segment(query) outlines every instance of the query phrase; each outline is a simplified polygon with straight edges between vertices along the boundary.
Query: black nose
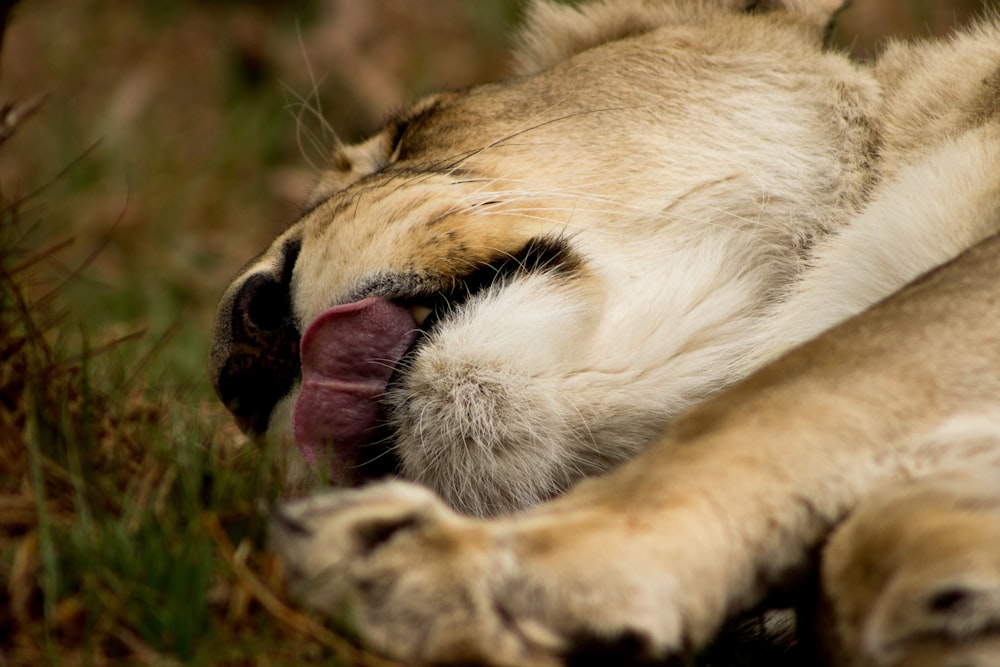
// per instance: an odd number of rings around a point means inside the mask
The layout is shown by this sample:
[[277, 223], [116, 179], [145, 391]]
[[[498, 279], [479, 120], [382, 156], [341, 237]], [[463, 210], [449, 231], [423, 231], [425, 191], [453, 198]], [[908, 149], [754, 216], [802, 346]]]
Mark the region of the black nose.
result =
[[301, 245], [299, 240], [288, 240], [281, 247], [277, 264], [268, 270], [250, 273], [238, 288], [225, 296], [217, 312], [210, 362], [210, 372], [215, 391], [245, 432], [262, 433], [266, 431], [275, 404], [289, 393], [300, 372], [299, 349], [300, 334], [292, 314], [290, 291], [291, 276]]

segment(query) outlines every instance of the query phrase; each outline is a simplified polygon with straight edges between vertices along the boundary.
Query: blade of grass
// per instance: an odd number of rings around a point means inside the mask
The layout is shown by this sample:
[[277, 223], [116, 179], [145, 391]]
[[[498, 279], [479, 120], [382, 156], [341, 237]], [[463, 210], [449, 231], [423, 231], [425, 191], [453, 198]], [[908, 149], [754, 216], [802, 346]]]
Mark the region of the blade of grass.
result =
[[36, 505], [38, 550], [41, 563], [40, 585], [43, 602], [43, 615], [44, 627], [43, 648], [50, 656], [54, 656], [55, 650], [52, 645], [51, 630], [59, 588], [58, 558], [46, 501], [46, 496], [43, 472], [43, 454], [40, 450], [41, 437], [40, 416], [37, 402], [38, 390], [35, 377], [28, 377], [29, 385], [25, 395], [27, 443], [30, 476]]

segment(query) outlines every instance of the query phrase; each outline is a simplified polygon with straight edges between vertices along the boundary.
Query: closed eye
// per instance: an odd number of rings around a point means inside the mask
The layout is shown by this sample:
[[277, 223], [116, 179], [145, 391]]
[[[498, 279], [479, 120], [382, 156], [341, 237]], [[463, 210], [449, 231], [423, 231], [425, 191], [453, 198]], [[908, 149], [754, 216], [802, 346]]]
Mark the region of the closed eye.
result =
[[432, 114], [438, 106], [443, 96], [436, 95], [424, 99], [402, 112], [394, 115], [385, 123], [382, 131], [386, 136], [388, 145], [391, 147], [389, 151], [392, 161], [399, 160], [403, 153], [402, 146], [408, 130], [415, 126], [418, 122]]
[[402, 139], [409, 127], [410, 121], [405, 115], [404, 117], [395, 118], [389, 121], [384, 128], [382, 132], [386, 135], [388, 147], [390, 146], [390, 154], [394, 161], [399, 155]]

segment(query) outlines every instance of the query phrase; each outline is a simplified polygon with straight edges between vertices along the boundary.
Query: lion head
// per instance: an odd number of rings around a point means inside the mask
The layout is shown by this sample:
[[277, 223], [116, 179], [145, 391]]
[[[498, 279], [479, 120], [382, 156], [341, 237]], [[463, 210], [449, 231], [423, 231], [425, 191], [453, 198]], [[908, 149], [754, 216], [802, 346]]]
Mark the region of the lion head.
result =
[[345, 485], [390, 473], [428, 484], [461, 511], [487, 515], [527, 506], [558, 493], [583, 476], [600, 473], [641, 451], [680, 410], [751, 371], [760, 349], [781, 345], [766, 324], [776, 303], [807, 262], [812, 244], [851, 216], [868, 187], [874, 85], [842, 57], [820, 49], [824, 26], [840, 3], [804, 0], [781, 2], [608, 0], [579, 8], [536, 2], [528, 14], [514, 77], [420, 100], [364, 143], [337, 147], [301, 218], [240, 272], [221, 298], [209, 365], [217, 392], [245, 429], [295, 444], [302, 457]]

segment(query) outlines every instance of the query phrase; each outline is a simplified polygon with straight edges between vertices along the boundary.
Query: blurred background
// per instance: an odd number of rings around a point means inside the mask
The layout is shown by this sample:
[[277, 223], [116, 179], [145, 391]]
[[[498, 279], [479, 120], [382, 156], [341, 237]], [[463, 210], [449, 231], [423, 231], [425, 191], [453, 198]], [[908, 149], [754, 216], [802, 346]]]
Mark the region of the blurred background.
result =
[[[357, 140], [376, 128], [384, 114], [429, 90], [460, 87], [505, 75], [510, 34], [521, 13], [521, 0], [293, 0], [286, 2], [163, 0], [26, 0], [17, 7], [3, 44], [0, 103], [47, 94], [45, 105], [0, 151], [0, 196], [16, 202], [44, 186], [43, 195], [28, 198], [20, 209], [16, 243], [36, 250], [65, 242], [70, 245], [45, 259], [28, 288], [43, 296], [58, 288], [66, 306], [60, 329], [85, 331], [92, 346], [137, 333], [135, 341], [112, 348], [109, 368], [128, 369], [141, 360], [146, 387], [175, 390], [195, 403], [214, 406], [204, 370], [208, 332], [215, 301], [231, 276], [295, 218], [335, 132], [345, 141]], [[885, 35], [938, 35], [984, 9], [979, 0], [855, 0], [836, 33], [838, 43], [864, 58], [871, 57]]]
[[[266, 549], [261, 501], [281, 493], [280, 452], [246, 444], [211, 392], [204, 367], [215, 302], [233, 274], [293, 221], [335, 134], [349, 143], [375, 130], [387, 113], [430, 90], [461, 87], [505, 75], [510, 37], [520, 15], [523, 0], [134, 0], [25, 0], [17, 5], [3, 40], [0, 82], [0, 666], [145, 664], [164, 665], [386, 664], [355, 659], [357, 651], [317, 620], [284, 603], [280, 564]], [[839, 46], [870, 59], [886, 35], [917, 36], [943, 33], [985, 8], [979, 0], [855, 0], [835, 35]], [[7, 103], [30, 101], [41, 94], [46, 101], [9, 136]], [[0, 0], [0, 18], [11, 2]]]

